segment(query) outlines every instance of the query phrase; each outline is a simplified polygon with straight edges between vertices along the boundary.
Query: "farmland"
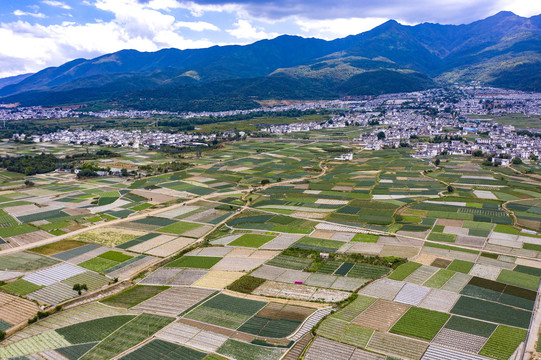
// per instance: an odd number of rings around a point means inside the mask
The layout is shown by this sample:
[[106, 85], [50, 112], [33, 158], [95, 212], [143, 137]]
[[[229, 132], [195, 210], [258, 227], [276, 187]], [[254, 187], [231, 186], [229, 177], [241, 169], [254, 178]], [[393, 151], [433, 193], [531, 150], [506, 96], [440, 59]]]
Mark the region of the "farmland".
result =
[[[117, 356], [128, 359], [167, 358], [217, 359], [221, 356], [237, 359], [277, 359], [302, 344], [306, 359], [317, 359], [322, 353], [371, 360], [404, 359], [461, 358], [485, 356], [494, 359], [507, 359], [525, 340], [540, 283], [541, 236], [536, 229], [541, 204], [527, 179], [497, 176], [476, 162], [453, 156], [444, 157], [438, 170], [428, 160], [412, 158], [410, 149], [363, 150], [356, 145], [342, 144], [356, 154], [351, 162], [334, 161], [335, 143], [247, 140], [204, 151], [201, 157], [185, 152], [188, 168], [139, 178], [103, 177], [75, 181], [71, 174], [55, 173], [34, 176], [35, 187], [10, 190], [0, 196], [0, 282], [0, 330], [7, 330], [9, 338], [0, 344], [0, 353], [12, 356], [62, 356], [85, 359], [105, 359]], [[134, 166], [164, 163], [171, 160], [166, 153], [121, 149], [120, 163]], [[13, 334], [15, 326], [26, 323], [40, 312], [37, 301], [50, 315]], [[74, 306], [54, 314], [55, 306], [74, 302]], [[73, 288], [76, 284], [87, 286], [80, 296]], [[452, 183], [456, 190], [447, 194], [445, 183]], [[30, 245], [28, 251], [12, 251], [23, 245]], [[315, 325], [314, 342], [306, 341]]]

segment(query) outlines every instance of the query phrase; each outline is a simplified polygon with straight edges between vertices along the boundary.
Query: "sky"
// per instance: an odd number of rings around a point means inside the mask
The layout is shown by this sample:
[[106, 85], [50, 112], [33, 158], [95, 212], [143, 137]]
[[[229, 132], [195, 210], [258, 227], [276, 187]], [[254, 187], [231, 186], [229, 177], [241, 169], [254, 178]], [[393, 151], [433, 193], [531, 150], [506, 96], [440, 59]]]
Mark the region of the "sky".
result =
[[405, 25], [412, 25], [424, 22], [435, 22], [445, 24], [464, 24], [485, 18], [503, 10], [511, 11], [520, 16], [528, 17], [541, 14], [541, 2], [537, 0], [347, 0], [336, 1], [316, 0], [231, 0], [227, 1], [203, 0], [186, 1], [177, 0], [0, 0], [0, 78], [20, 74], [36, 72], [47, 67], [56, 66], [77, 58], [91, 58], [124, 49], [135, 49], [141, 51], [154, 51], [164, 48], [202, 48], [215, 45], [246, 44], [284, 34], [333, 39], [367, 31], [390, 19], [394, 19]]

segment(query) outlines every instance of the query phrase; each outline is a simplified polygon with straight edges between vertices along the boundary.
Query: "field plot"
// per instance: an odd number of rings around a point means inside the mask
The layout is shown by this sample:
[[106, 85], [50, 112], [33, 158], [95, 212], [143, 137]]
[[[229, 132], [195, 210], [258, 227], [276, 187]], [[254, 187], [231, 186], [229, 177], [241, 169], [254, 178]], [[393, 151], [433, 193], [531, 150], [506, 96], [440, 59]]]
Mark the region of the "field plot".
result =
[[85, 245], [61, 252], [57, 253], [51, 256], [53, 257], [60, 260], [67, 261], [72, 259], [83, 255], [97, 249], [100, 249], [100, 246], [95, 244], [86, 244], [85, 242]]
[[514, 328], [508, 326], [500, 325], [494, 332], [478, 354], [488, 356], [500, 360], [507, 360], [513, 353], [520, 344], [522, 342], [526, 339], [526, 330]]
[[182, 345], [186, 345], [204, 351], [215, 352], [228, 338], [228, 336], [210, 331], [205, 330], [179, 322], [175, 322], [158, 333], [157, 336], [160, 339]]
[[208, 270], [193, 269], [171, 268], [160, 268], [148, 276], [142, 281], [139, 283], [142, 285], [168, 285], [172, 286], [176, 285], [183, 286], [190, 286], [195, 282], [208, 273]]
[[366, 360], [385, 360], [385, 357], [380, 355], [367, 352], [349, 345], [342, 344], [334, 341], [319, 337], [317, 337], [313, 342], [305, 355], [305, 359], [310, 360], [318, 360], [323, 358], [331, 360], [353, 359]]
[[258, 248], [272, 240], [275, 236], [264, 235], [260, 234], [245, 234], [230, 243], [229, 242], [229, 246], [234, 246], [249, 247]]
[[452, 360], [487, 360], [488, 358], [483, 357], [475, 355], [465, 353], [434, 345], [430, 345], [427, 350], [424, 354], [421, 360], [437, 360], [441, 359]]
[[73, 237], [72, 240], [83, 241], [89, 243], [93, 243], [110, 247], [114, 247], [142, 236], [146, 234], [137, 230], [120, 229], [109, 227], [104, 227], [106, 228], [95, 229]]
[[482, 299], [494, 301], [504, 304], [509, 305], [527, 310], [532, 310], [534, 306], [536, 295], [535, 291], [517, 287], [512, 285], [508, 285], [500, 282], [474, 277], [473, 277], [466, 286], [462, 289], [461, 294]]
[[4, 323], [5, 330], [15, 325], [19, 325], [21, 323], [34, 316], [37, 312], [39, 310], [36, 304], [30, 301], [11, 295], [0, 292], [0, 321]]
[[0, 256], [0, 269], [16, 271], [34, 271], [43, 268], [51, 266], [59, 263], [60, 261], [47, 257], [36, 254], [29, 253], [23, 252], [11, 254]]
[[90, 342], [97, 342], [104, 339], [123, 325], [135, 318], [135, 315], [117, 315], [119, 316], [105, 317], [63, 327], [56, 330], [56, 332], [62, 336], [72, 344], [80, 344]]
[[88, 291], [92, 291], [100, 288], [105, 285], [109, 283], [109, 279], [101, 275], [88, 271], [63, 280], [62, 279], [62, 283], [72, 287], [76, 284], [84, 284], [88, 286]]
[[150, 286], [136, 285], [108, 298], [101, 300], [102, 303], [110, 306], [124, 308], [129, 308], [134, 306], [158, 294], [163, 291], [168, 289], [170, 287], [164, 286]]
[[296, 270], [302, 270], [312, 263], [312, 260], [308, 259], [291, 256], [283, 255], [281, 254], [266, 262], [266, 264], [272, 266]]
[[403, 287], [405, 283], [401, 281], [396, 281], [389, 278], [384, 278], [371, 283], [359, 291], [359, 294], [371, 297], [384, 299], [387, 300], [393, 300]]
[[260, 346], [235, 340], [229, 339], [218, 349], [217, 353], [239, 360], [277, 360], [281, 358], [285, 352], [286, 349]]
[[460, 296], [455, 293], [443, 290], [436, 289], [432, 289], [424, 299], [417, 306], [431, 310], [443, 312], [449, 312], [453, 306]]
[[120, 358], [127, 360], [166, 359], [168, 360], [179, 359], [202, 360], [208, 354], [162, 340], [155, 339]]
[[69, 299], [76, 297], [79, 294], [75, 291], [74, 291], [72, 286], [67, 285], [61, 282], [57, 282], [53, 284], [40, 289], [33, 292], [27, 295], [27, 298], [35, 300], [43, 304], [56, 304], [61, 303]]
[[112, 358], [143, 341], [173, 321], [173, 319], [154, 315], [142, 314], [137, 317], [123, 326], [93, 348], [81, 358], [82, 360], [101, 359], [105, 360]]
[[352, 323], [363, 327], [385, 332], [389, 330], [394, 323], [404, 315], [410, 306], [381, 299], [379, 299], [369, 307], [352, 321]]
[[184, 256], [172, 262], [167, 264], [166, 267], [182, 268], [183, 267], [190, 268], [209, 269], [217, 263], [223, 258], [219, 257], [195, 256]]
[[522, 328], [528, 328], [530, 322], [531, 312], [510, 307], [505, 305], [465, 296], [462, 296], [457, 302], [451, 311], [451, 313], [465, 316], [481, 320], [489, 321]]
[[394, 280], [401, 281], [405, 279], [423, 265], [415, 262], [409, 262], [402, 265], [401, 265], [396, 269], [393, 272], [389, 277], [389, 279]]
[[0, 285], [0, 289], [1, 289], [12, 294], [17, 295], [23, 296], [32, 292], [38, 290], [43, 287], [22, 279], [19, 279], [1, 286]]
[[15, 344], [13, 344], [0, 348], [0, 358], [4, 359], [22, 357], [31, 354], [50, 349], [66, 347], [71, 345], [65, 338], [54, 331], [48, 331], [20, 341]]
[[386, 354], [392, 357], [409, 360], [416, 360], [420, 359], [427, 348], [428, 344], [424, 342], [410, 339], [396, 335], [381, 333], [376, 331], [371, 338], [366, 349]]
[[44, 255], [54, 255], [63, 252], [69, 251], [69, 250], [78, 248], [82, 246], [86, 245], [86, 243], [78, 241], [70, 240], [62, 240], [56, 242], [31, 249], [30, 251], [36, 253]]
[[238, 330], [248, 333], [264, 337], [281, 338], [285, 337], [294, 332], [313, 311], [312, 309], [291, 305], [287, 305], [274, 303], [270, 303], [261, 310], [253, 317], [243, 324]]
[[214, 290], [184, 287], [174, 287], [166, 290], [156, 295], [151, 298], [140, 303], [132, 308], [133, 310], [161, 315], [174, 317], [184, 312], [211, 295], [214, 294]]
[[359, 295], [355, 300], [346, 307], [337, 312], [333, 317], [338, 319], [343, 320], [348, 322], [352, 320], [369, 307], [377, 299], [366, 296]]
[[200, 321], [228, 328], [235, 329], [239, 328], [243, 323], [264, 307], [268, 303], [247, 299], [234, 297], [222, 294], [219, 294], [208, 300], [185, 315], [186, 318]]
[[44, 286], [51, 285], [57, 282], [82, 273], [86, 271], [85, 270], [77, 266], [65, 263], [55, 266], [26, 275], [23, 279], [27, 281], [31, 282], [37, 285], [42, 285]]
[[426, 309], [413, 307], [408, 310], [398, 321], [392, 328], [390, 332], [403, 335], [410, 336], [426, 340], [432, 340], [450, 317], [448, 314]]
[[246, 274], [242, 272], [226, 271], [215, 270], [217, 271], [211, 271], [203, 276], [193, 284], [193, 286], [214, 289], [219, 290], [223, 289], [228, 286], [235, 281]]
[[413, 305], [418, 305], [425, 297], [430, 291], [430, 288], [408, 283], [406, 283], [399, 292], [394, 299], [395, 302], [399, 302], [404, 304]]

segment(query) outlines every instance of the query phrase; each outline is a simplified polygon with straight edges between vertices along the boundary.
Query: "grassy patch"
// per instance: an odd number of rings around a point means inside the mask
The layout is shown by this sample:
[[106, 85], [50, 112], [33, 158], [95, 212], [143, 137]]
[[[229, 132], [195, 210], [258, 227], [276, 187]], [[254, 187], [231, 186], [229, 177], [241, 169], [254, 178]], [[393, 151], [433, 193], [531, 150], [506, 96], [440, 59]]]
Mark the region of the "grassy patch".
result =
[[258, 248], [273, 239], [275, 236], [264, 235], [258, 234], [245, 234], [228, 244], [231, 246], [236, 246], [249, 247]]
[[184, 256], [172, 262], [167, 264], [166, 267], [185, 267], [190, 268], [209, 269], [223, 258], [218, 257], [196, 256]]
[[451, 315], [448, 314], [422, 308], [412, 307], [404, 314], [392, 328], [390, 332], [403, 335], [410, 336], [426, 340], [432, 340]]
[[149, 286], [137, 285], [135, 286], [103, 300], [100, 301], [107, 305], [124, 308], [129, 308], [134, 306], [152, 297], [169, 288], [170, 287], [164, 286]]

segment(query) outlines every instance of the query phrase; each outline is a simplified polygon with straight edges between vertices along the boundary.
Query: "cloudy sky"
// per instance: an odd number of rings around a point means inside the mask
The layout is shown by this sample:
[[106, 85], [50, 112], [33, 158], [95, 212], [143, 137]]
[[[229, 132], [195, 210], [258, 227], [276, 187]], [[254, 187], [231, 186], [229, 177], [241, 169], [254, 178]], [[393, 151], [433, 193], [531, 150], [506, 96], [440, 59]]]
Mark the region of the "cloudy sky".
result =
[[143, 51], [155, 51], [162, 48], [176, 47], [181, 49], [206, 47], [214, 45], [244, 44], [285, 34], [332, 39], [366, 31], [390, 19], [394, 19], [404, 24], [416, 24], [422, 22], [435, 22], [449, 24], [468, 23], [494, 14], [504, 9], [526, 17], [541, 13], [541, 2], [536, 0], [418, 0], [414, 1], [398, 0], [232, 0], [228, 2], [212, 0], [196, 0], [189, 2], [179, 0], [0, 0], [0, 77], [39, 71], [45, 67], [56, 66], [76, 58], [90, 58], [128, 48]]

